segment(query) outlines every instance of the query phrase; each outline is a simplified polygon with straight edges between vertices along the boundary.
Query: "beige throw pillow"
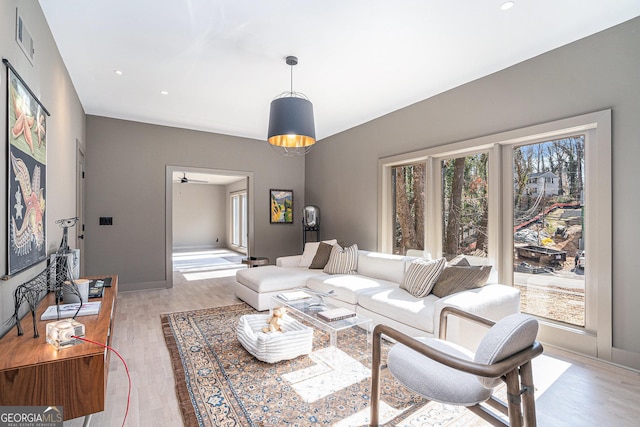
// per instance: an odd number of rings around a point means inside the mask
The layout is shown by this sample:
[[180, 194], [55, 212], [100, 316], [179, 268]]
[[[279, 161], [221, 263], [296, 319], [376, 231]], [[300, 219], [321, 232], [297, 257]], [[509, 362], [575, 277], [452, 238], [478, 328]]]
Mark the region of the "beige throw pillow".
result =
[[443, 270], [432, 291], [433, 294], [440, 298], [469, 289], [479, 288], [485, 285], [491, 272], [492, 266], [449, 266]]
[[340, 245], [336, 244], [332, 248], [329, 259], [322, 272], [329, 274], [356, 274], [357, 272], [358, 248], [356, 243], [351, 246], [343, 249]]
[[326, 265], [330, 257], [331, 252], [334, 245], [321, 242], [311, 264], [308, 269], [323, 269]]
[[441, 258], [429, 261], [423, 258], [420, 258], [413, 261], [409, 266], [399, 287], [404, 289], [416, 298], [422, 298], [427, 296], [431, 291], [443, 270], [446, 264], [446, 258]]

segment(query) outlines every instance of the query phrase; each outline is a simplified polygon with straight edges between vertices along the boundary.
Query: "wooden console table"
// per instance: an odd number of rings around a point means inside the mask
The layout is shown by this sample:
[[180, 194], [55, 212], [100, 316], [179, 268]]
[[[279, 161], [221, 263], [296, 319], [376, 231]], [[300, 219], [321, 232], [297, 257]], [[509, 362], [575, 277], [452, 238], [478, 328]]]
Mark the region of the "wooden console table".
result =
[[[14, 326], [0, 341], [0, 406], [62, 406], [64, 420], [90, 415], [104, 410], [110, 352], [103, 347], [86, 342], [60, 351], [46, 343], [46, 324], [52, 321], [40, 321], [40, 316], [48, 306], [55, 304], [54, 294], [49, 292], [39, 304], [37, 311], [39, 338], [33, 338], [33, 325], [31, 315], [25, 316], [21, 321], [25, 334], [19, 337]], [[118, 282], [118, 278], [114, 274], [111, 287], [106, 287], [102, 298], [94, 298], [90, 301], [103, 301], [98, 315], [76, 317], [76, 319], [85, 325], [85, 338], [110, 346], [114, 322]], [[90, 278], [90, 279], [103, 278], [104, 276]], [[88, 416], [85, 425], [90, 420]]]

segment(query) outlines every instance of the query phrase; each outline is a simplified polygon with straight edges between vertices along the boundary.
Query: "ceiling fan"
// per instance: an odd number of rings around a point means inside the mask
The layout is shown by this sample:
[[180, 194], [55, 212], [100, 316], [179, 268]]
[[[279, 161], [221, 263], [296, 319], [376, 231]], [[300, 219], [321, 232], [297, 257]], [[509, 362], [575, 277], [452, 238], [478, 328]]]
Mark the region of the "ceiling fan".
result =
[[206, 183], [209, 181], [202, 180], [190, 179], [186, 177], [186, 173], [183, 173], [183, 177], [180, 178], [180, 179], [173, 181], [175, 182], [184, 183], [182, 184], [191, 183]]

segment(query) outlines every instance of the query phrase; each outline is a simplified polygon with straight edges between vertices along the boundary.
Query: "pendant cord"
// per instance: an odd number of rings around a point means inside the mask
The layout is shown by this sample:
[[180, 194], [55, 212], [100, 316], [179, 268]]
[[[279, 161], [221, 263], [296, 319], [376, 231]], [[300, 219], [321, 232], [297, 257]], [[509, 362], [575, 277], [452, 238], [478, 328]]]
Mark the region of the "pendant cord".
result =
[[293, 65], [290, 65], [290, 93], [292, 97], [293, 95]]

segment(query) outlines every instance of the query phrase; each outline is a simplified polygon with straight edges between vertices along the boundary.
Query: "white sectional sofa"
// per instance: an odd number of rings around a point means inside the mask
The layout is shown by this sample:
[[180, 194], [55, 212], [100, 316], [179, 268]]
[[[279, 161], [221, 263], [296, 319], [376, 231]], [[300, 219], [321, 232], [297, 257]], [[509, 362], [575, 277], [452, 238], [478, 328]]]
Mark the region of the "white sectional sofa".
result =
[[[271, 297], [289, 289], [307, 287], [313, 290], [333, 293], [324, 300], [335, 305], [348, 308], [373, 319], [373, 326], [382, 322], [412, 336], [438, 336], [440, 312], [444, 306], [451, 305], [496, 321], [510, 314], [519, 312], [520, 294], [516, 288], [493, 283], [491, 276], [487, 285], [480, 288], [467, 290], [440, 298], [430, 294], [423, 298], [416, 298], [400, 286], [406, 270], [415, 258], [358, 250], [357, 274], [343, 274], [329, 275], [320, 270], [299, 267], [301, 255], [277, 258], [276, 265], [241, 270], [237, 272], [235, 294], [241, 299], [260, 311], [271, 308]], [[447, 334], [448, 338], [472, 349], [477, 345], [480, 327], [454, 319], [450, 319]]]

